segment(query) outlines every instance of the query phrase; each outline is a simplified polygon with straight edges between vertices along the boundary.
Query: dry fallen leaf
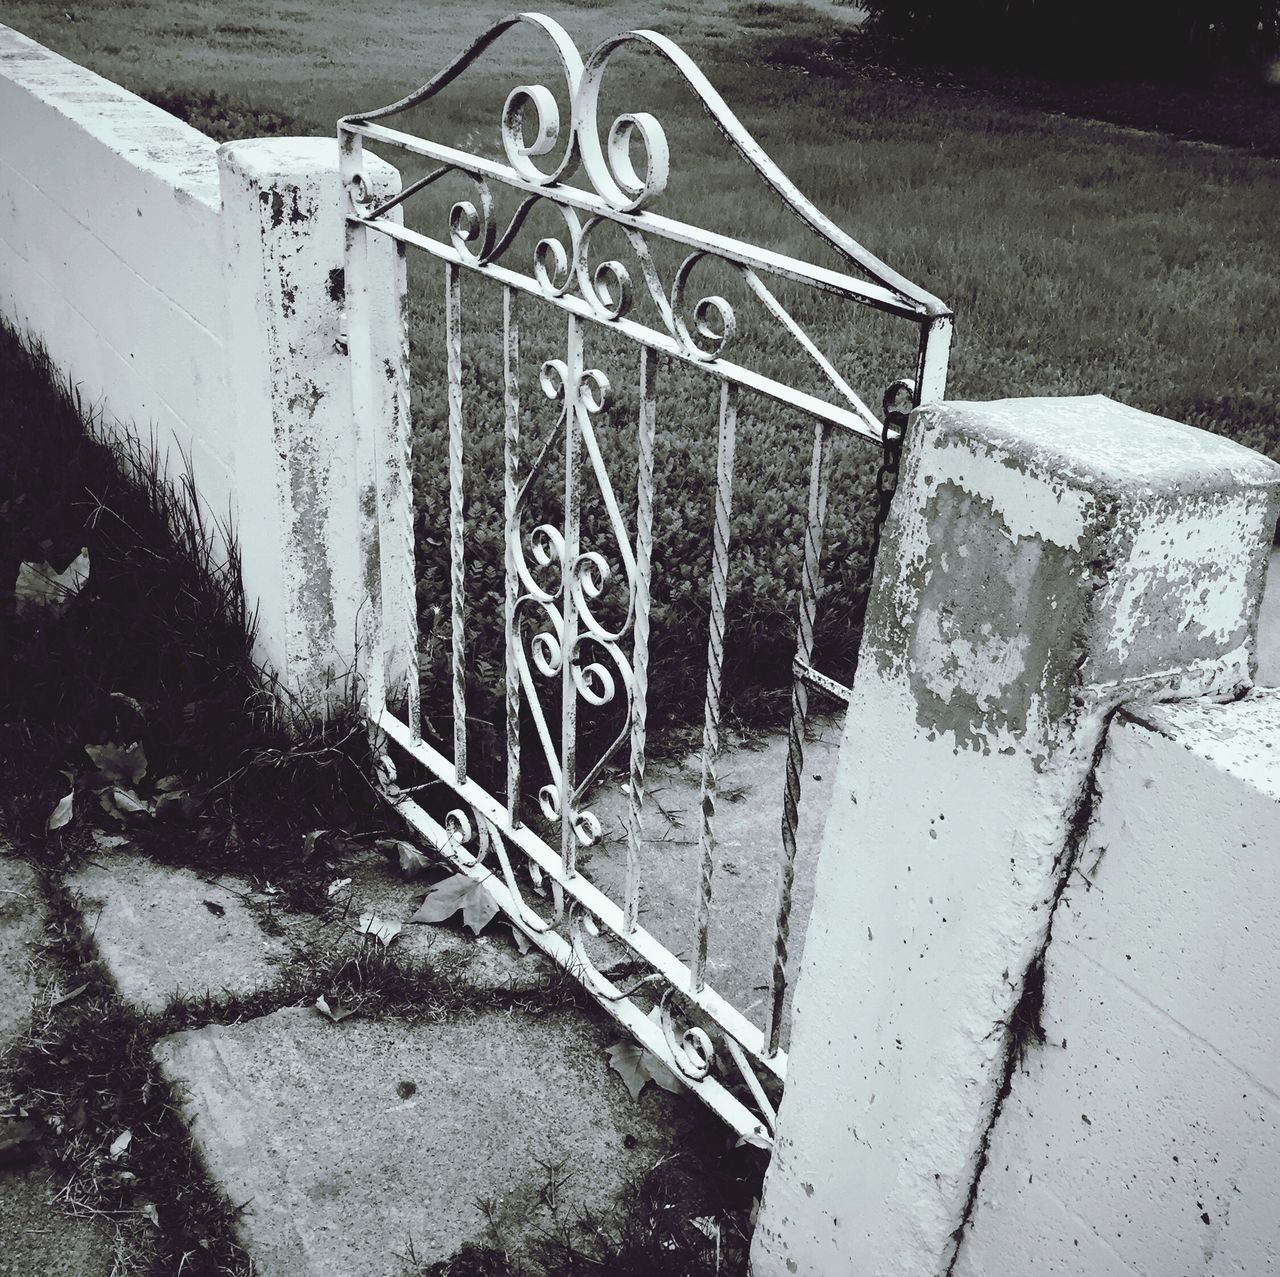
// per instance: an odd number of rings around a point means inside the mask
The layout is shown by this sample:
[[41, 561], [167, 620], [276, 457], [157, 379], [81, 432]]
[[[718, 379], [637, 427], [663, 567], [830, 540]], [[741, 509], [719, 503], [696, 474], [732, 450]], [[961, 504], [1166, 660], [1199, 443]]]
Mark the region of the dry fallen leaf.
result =
[[118, 786], [114, 786], [100, 793], [100, 803], [104, 811], [114, 819], [124, 823], [129, 819], [152, 814], [149, 806], [132, 791]]
[[420, 875], [433, 867], [433, 862], [428, 859], [421, 850], [409, 842], [398, 839], [380, 839], [374, 845], [377, 850], [386, 854], [395, 854], [398, 858], [400, 869], [411, 877]]
[[511, 934], [518, 951], [523, 956], [528, 954], [533, 947], [532, 942], [524, 931], [511, 919], [502, 919], [509, 923]]
[[86, 546], [62, 573], [55, 571], [49, 563], [24, 561], [20, 564], [14, 590], [17, 603], [17, 610], [20, 615], [29, 609], [42, 608], [53, 611], [60, 611], [69, 599], [79, 593], [88, 580], [90, 570], [89, 553]]
[[455, 874], [428, 891], [420, 907], [410, 920], [411, 923], [441, 923], [462, 910], [464, 924], [478, 936], [498, 912], [498, 905], [478, 882], [462, 874]]
[[356, 1011], [345, 1009], [335, 1003], [332, 1007], [324, 996], [320, 995], [314, 1004], [317, 1011], [335, 1024], [339, 1024], [344, 1020], [354, 1015]]
[[75, 988], [51, 1001], [50, 1006], [51, 1010], [57, 1007], [70, 1002], [84, 993], [89, 987], [89, 983], [83, 983]]
[[714, 1216], [692, 1217], [689, 1222], [709, 1239], [718, 1242], [720, 1235], [720, 1226]]
[[67, 825], [73, 817], [74, 795], [74, 789], [60, 799], [47, 821], [46, 832], [51, 833]]
[[378, 757], [376, 764], [376, 778], [384, 786], [394, 785], [397, 779], [397, 771], [393, 761], [388, 755], [383, 754]]
[[148, 765], [144, 750], [138, 741], [126, 747], [113, 743], [85, 746], [85, 752], [108, 783], [124, 786], [133, 786], [138, 784], [146, 774]]
[[113, 1160], [119, 1160], [129, 1148], [132, 1140], [132, 1130], [126, 1129], [113, 1141], [109, 1149], [109, 1157]]
[[201, 797], [187, 790], [177, 790], [161, 793], [154, 804], [154, 814], [158, 820], [190, 821], [199, 815], [203, 801]]
[[360, 916], [359, 934], [371, 935], [378, 939], [384, 947], [388, 947], [393, 942], [403, 929], [403, 925], [397, 921], [381, 919], [377, 914], [367, 913]]
[[349, 877], [332, 880], [327, 889], [327, 896], [331, 899], [341, 891], [351, 885], [352, 879]]
[[[676, 1074], [659, 1057], [635, 1040], [628, 1039], [614, 1044], [608, 1048], [610, 1066], [620, 1075], [634, 1099], [638, 1098], [645, 1085], [651, 1081], [668, 1092], [679, 1093], [685, 1086]], [[660, 1023], [660, 1008], [656, 1007], [649, 1014], [649, 1020]]]
[[108, 699], [126, 707], [134, 714], [139, 721], [145, 723], [147, 719], [146, 711], [143, 705], [135, 698], [127, 694], [117, 691], [109, 693]]

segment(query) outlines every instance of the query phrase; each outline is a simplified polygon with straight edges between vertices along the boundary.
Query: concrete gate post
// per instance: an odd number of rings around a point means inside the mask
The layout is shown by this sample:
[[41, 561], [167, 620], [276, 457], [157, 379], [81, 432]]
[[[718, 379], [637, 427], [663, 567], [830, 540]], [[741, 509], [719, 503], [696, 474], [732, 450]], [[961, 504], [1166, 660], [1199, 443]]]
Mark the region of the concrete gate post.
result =
[[934, 404], [915, 411], [908, 431], [900, 482], [878, 561], [795, 998], [787, 1085], [752, 1253], [754, 1277], [939, 1277], [948, 1272], [964, 1229], [994, 1116], [1022, 1044], [1038, 1023], [1039, 966], [1088, 808], [1091, 774], [1110, 712], [1126, 701], [1235, 693], [1251, 683], [1263, 573], [1280, 502], [1280, 467], [1231, 441], [1100, 398]]
[[[237, 420], [235, 468], [244, 581], [250, 606], [258, 609], [258, 651], [294, 708], [321, 714], [333, 711], [351, 691], [363, 610], [369, 605], [369, 558], [361, 536], [361, 509], [373, 500], [370, 477], [359, 469], [345, 328], [344, 215], [346, 206], [335, 138], [239, 140], [218, 149], [228, 279], [227, 342]], [[404, 258], [401, 246], [375, 235], [368, 256], [368, 289], [362, 310], [379, 376], [367, 429], [376, 432], [383, 504], [409, 532], [384, 547], [380, 564], [388, 686], [403, 678], [414, 610]], [[376, 198], [399, 191], [399, 173], [371, 155], [365, 170]]]

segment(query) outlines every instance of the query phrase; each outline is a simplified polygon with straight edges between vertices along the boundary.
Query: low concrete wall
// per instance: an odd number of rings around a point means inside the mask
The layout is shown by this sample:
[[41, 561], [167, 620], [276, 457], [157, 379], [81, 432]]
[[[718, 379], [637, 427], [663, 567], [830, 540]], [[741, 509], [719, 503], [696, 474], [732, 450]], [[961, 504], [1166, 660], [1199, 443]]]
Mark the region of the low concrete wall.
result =
[[995, 1124], [972, 1219], [954, 1271], [958, 1277], [1067, 1273], [1078, 1277], [1261, 1274], [1280, 1266], [1280, 929], [1280, 692], [1267, 690], [1230, 704], [1194, 702], [1123, 713], [1114, 722], [1097, 775], [1098, 801], [1078, 871], [1058, 910], [1045, 960], [1043, 1045], [1030, 1045]]
[[[345, 205], [336, 138], [248, 140], [222, 146], [161, 110], [4, 26], [0, 28], [0, 317], [22, 335], [36, 339], [101, 416], [106, 432], [130, 428], [151, 440], [172, 475], [189, 460], [195, 487], [211, 516], [231, 526], [239, 544], [246, 596], [257, 617], [257, 659], [277, 679], [290, 707], [324, 712], [346, 698], [357, 663], [357, 618], [370, 600], [370, 571], [359, 511], [374, 508], [373, 477], [359, 474], [348, 360], [342, 333]], [[370, 253], [368, 339], [384, 382], [397, 390], [363, 428], [378, 434], [381, 495], [393, 504], [408, 482], [407, 354], [402, 250], [386, 241]], [[414, 604], [410, 543], [402, 537], [378, 559], [386, 637], [379, 637], [392, 687], [405, 675]], [[398, 191], [399, 173], [370, 155], [367, 176], [378, 193]]]
[[[1280, 466], [1220, 437], [1094, 398], [931, 404], [915, 410], [905, 438], [900, 484], [884, 530], [823, 841], [794, 1006], [786, 1086], [751, 1255], [754, 1277], [952, 1277], [986, 1177], [1008, 1165], [1009, 1237], [972, 1261], [968, 1273], [995, 1277], [1051, 1271], [1033, 1244], [1011, 1251], [1026, 1261], [1016, 1270], [1000, 1247], [1033, 1230], [1035, 1211], [1018, 1194], [1037, 1185], [991, 1142], [1038, 1004], [1043, 960], [1066, 896], [1075, 891], [1091, 778], [1114, 711], [1128, 704], [1234, 694], [1252, 685], [1261, 584], [1280, 502]], [[1174, 936], [1193, 922], [1205, 884], [1229, 928], [1227, 869], [1211, 860], [1190, 879], [1169, 854], [1140, 870], [1124, 922]], [[1102, 1082], [1111, 1062], [1102, 1050], [1070, 1055], [1071, 1085], [1105, 1085], [1130, 1102], [1130, 1129], [1114, 1140], [1104, 1125], [1093, 1136], [1120, 1164], [1134, 1153], [1133, 1131], [1163, 1119], [1143, 1106], [1161, 1080], [1134, 1067]], [[1221, 817], [1204, 785], [1192, 789], [1156, 847]], [[1205, 1091], [1197, 1160], [1221, 1155], [1211, 1090]], [[1139, 1231], [1160, 1233], [1166, 1204], [1151, 1184]], [[1089, 1259], [1072, 1267], [1070, 1236], [1058, 1270], [1093, 1277], [1108, 1270]], [[1109, 858], [1124, 857], [1130, 830], [1114, 830]], [[1227, 939], [1214, 926], [1202, 940], [1220, 957]], [[1149, 1049], [1126, 1044], [1121, 1019], [1111, 1051]], [[1268, 1006], [1258, 1041], [1275, 1041]], [[1242, 964], [1252, 953], [1246, 938], [1235, 949]], [[1156, 1264], [1152, 1277], [1185, 1271]], [[1158, 891], [1173, 893], [1163, 916]]]
[[55, 362], [77, 382], [87, 402], [102, 407], [107, 426], [129, 422], [144, 434], [153, 431], [161, 451], [190, 453], [201, 492], [213, 513], [224, 518], [234, 507], [235, 442], [224, 344], [225, 314], [217, 147], [214, 141], [123, 89], [0, 25], [0, 119], [5, 122], [0, 154], [0, 315], [19, 332], [39, 337]]

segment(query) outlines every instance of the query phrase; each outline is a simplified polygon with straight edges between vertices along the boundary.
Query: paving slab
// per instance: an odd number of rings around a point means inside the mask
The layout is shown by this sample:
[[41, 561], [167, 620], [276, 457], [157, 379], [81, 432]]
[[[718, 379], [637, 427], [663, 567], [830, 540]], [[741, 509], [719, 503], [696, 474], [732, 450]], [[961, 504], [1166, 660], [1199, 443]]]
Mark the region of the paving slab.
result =
[[0, 1277], [111, 1277], [115, 1273], [114, 1248], [107, 1234], [88, 1219], [72, 1218], [53, 1199], [62, 1185], [43, 1156], [27, 1167], [0, 1169]]
[[[252, 1255], [260, 1277], [400, 1277], [410, 1245], [422, 1263], [446, 1259], [467, 1243], [519, 1252], [558, 1216], [572, 1220], [584, 1209], [614, 1211], [629, 1182], [680, 1144], [697, 1101], [648, 1088], [636, 1102], [607, 1064], [606, 1048], [618, 1035], [580, 1013], [481, 1012], [435, 1023], [354, 1018], [335, 1026], [308, 1008], [288, 1008], [253, 1021], [174, 1034], [156, 1044], [155, 1059], [180, 1096], [193, 1139], [212, 1176], [237, 1208], [241, 1242]], [[569, 1177], [554, 1194], [546, 1191], [552, 1173]], [[492, 1201], [492, 1226], [478, 1203]]]
[[30, 1015], [36, 988], [34, 947], [40, 937], [44, 915], [43, 900], [35, 873], [27, 863], [7, 851], [0, 841], [0, 1059], [4, 1055], [24, 1030]]
[[[772, 964], [782, 850], [781, 823], [787, 749], [785, 732], [757, 738], [731, 740], [721, 756], [715, 825], [716, 849], [708, 956], [708, 982], [760, 1027], [763, 1022]], [[696, 754], [674, 762], [650, 764], [647, 775], [643, 848], [641, 854], [641, 924], [686, 962], [693, 951], [700, 865], [701, 757]], [[815, 719], [805, 745], [791, 922], [788, 974], [793, 986], [803, 949], [822, 830], [830, 799], [844, 718]], [[628, 793], [620, 782], [604, 787], [589, 804], [604, 828], [602, 842], [579, 860], [586, 877], [619, 902], [625, 890]]]
[[542, 985], [555, 967], [538, 949], [520, 953], [509, 926], [499, 915], [477, 937], [464, 928], [460, 917], [436, 924], [410, 923], [432, 883], [440, 880], [440, 876], [409, 878], [394, 859], [374, 848], [353, 848], [335, 859], [329, 875], [335, 881], [350, 878], [350, 884], [336, 891], [329, 908], [320, 914], [278, 913], [276, 918], [294, 949], [326, 958], [356, 952], [367, 942], [361, 934], [360, 918], [368, 913], [403, 926], [393, 945], [399, 958], [449, 971], [471, 988], [517, 990]]
[[193, 871], [164, 866], [125, 851], [99, 857], [66, 878], [66, 885], [76, 900], [86, 926], [124, 1001], [147, 1014], [162, 1012], [174, 997], [245, 995], [269, 984], [292, 951], [282, 938], [267, 934], [245, 900], [248, 884], [226, 877], [209, 882]]

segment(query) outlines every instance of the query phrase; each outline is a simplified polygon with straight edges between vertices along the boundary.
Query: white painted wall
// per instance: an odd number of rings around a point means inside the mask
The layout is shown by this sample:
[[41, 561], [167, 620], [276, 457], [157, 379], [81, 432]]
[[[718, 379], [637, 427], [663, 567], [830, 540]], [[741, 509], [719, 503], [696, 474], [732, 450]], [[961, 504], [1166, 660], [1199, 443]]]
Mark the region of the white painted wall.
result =
[[[210, 515], [232, 527], [239, 544], [247, 599], [257, 616], [257, 656], [297, 704], [321, 710], [341, 701], [357, 656], [357, 616], [368, 612], [369, 569], [359, 522], [373, 480], [358, 472], [348, 357], [341, 341], [345, 207], [336, 138], [254, 140], [221, 146], [161, 110], [5, 26], [0, 30], [0, 319], [43, 346], [111, 432], [130, 428], [153, 444], [173, 475], [190, 459], [193, 482]], [[379, 434], [383, 502], [392, 506], [408, 483], [408, 398], [402, 250], [384, 240], [369, 252], [367, 326], [382, 393], [364, 427]], [[388, 678], [394, 686], [406, 667], [415, 603], [409, 528], [398, 527], [380, 559]], [[399, 173], [372, 155], [365, 175], [380, 194], [398, 190]]]
[[120, 87], [0, 25], [0, 315], [17, 331], [39, 337], [57, 365], [74, 378], [87, 402], [103, 408], [107, 424], [131, 423], [145, 435], [153, 431], [161, 451], [190, 453], [201, 493], [213, 513], [223, 518], [234, 505], [234, 451], [228, 370], [224, 352], [224, 305], [217, 151], [214, 141]]
[[[953, 1264], [1012, 1057], [1010, 1026], [1051, 934], [1050, 921], [1072, 879], [1078, 819], [1111, 712], [1132, 701], [1232, 694], [1251, 683], [1263, 576], [1280, 501], [1280, 466], [1230, 441], [1099, 398], [926, 404], [910, 418], [899, 486], [882, 540], [818, 868], [793, 1013], [787, 1082], [751, 1256], [754, 1277], [947, 1277]], [[996, 1246], [975, 1273], [1013, 1277]], [[1187, 926], [1197, 904], [1188, 890], [1170, 925]], [[1159, 1081], [1130, 1073], [1123, 1081], [1134, 1098]], [[1104, 1073], [1110, 1062], [1097, 1053], [1083, 1066]], [[1025, 1248], [1026, 1274], [1043, 1271]], [[1111, 857], [1125, 854], [1118, 832]]]
[[994, 1128], [974, 1216], [955, 1269], [956, 1277], [1029, 1277], [1052, 1273], [1084, 1277], [1224, 1277], [1235, 1273], [1254, 1277], [1280, 1270], [1280, 692], [1266, 689], [1230, 705], [1196, 701], [1121, 714], [1113, 725], [1097, 776], [1100, 794], [1081, 865], [1057, 912], [1045, 967], [1044, 1045], [1030, 1049]]

